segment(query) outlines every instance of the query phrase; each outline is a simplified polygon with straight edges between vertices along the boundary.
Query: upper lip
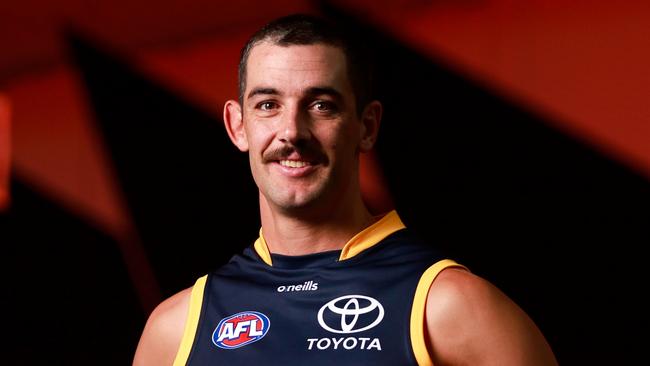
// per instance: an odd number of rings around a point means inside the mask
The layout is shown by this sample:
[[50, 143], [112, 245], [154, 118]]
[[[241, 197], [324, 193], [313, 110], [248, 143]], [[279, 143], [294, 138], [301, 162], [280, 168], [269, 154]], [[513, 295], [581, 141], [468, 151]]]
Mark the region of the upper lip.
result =
[[279, 165], [283, 167], [300, 168], [305, 168], [313, 166], [310, 162], [302, 160], [291, 160], [283, 159], [278, 162]]
[[277, 161], [284, 161], [282, 160], [291, 161], [297, 161], [309, 163], [311, 164], [313, 160], [314, 159], [309, 159], [305, 157], [295, 154], [291, 154], [290, 156], [284, 157], [279, 158]]
[[299, 161], [307, 163], [313, 165], [319, 162], [316, 154], [301, 152], [294, 149], [289, 151], [285, 150], [278, 150], [271, 153], [266, 157], [265, 162], [279, 162], [283, 160], [294, 161]]

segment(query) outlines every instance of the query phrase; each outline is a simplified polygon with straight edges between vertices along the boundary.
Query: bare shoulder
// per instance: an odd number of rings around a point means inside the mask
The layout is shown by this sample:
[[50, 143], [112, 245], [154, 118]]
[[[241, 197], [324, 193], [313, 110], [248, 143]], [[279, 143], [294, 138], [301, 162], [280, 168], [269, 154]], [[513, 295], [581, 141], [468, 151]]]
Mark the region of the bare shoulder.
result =
[[172, 365], [182, 339], [183, 334], [189, 308], [191, 292], [191, 287], [172, 296], [161, 303], [154, 309], [148, 319], [140, 339], [135, 355], [133, 363], [134, 366], [158, 365]]
[[452, 268], [442, 271], [432, 284], [427, 297], [426, 316], [426, 326], [429, 349], [436, 364], [507, 365], [557, 365], [556, 361], [550, 347], [537, 327], [524, 311], [495, 286], [480, 277], [461, 269]]

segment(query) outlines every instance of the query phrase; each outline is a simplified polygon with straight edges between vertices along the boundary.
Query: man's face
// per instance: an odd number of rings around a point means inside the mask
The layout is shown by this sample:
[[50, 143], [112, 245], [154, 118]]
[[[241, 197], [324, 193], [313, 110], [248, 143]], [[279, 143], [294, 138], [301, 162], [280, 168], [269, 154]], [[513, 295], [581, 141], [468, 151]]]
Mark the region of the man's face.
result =
[[254, 179], [267, 203], [277, 209], [288, 212], [304, 209], [327, 207], [330, 202], [352, 196], [351, 192], [358, 188], [358, 154], [365, 129], [357, 115], [354, 95], [347, 73], [345, 54], [338, 48], [321, 44], [281, 46], [264, 41], [252, 49], [248, 59], [245, 91], [243, 97], [242, 114], [246, 146], [242, 150], [248, 149], [251, 168]]

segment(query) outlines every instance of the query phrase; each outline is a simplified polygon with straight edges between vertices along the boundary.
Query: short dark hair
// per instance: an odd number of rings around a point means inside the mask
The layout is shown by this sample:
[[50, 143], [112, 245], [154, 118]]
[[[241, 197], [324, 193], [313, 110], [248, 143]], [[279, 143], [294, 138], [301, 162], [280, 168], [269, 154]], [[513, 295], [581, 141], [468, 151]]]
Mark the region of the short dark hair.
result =
[[295, 14], [279, 18], [267, 24], [255, 33], [251, 37], [242, 49], [240, 59], [238, 71], [239, 83], [239, 101], [243, 104], [246, 81], [247, 63], [251, 50], [258, 44], [265, 41], [269, 41], [280, 46], [322, 44], [333, 46], [341, 49], [346, 57], [348, 76], [352, 86], [355, 97], [357, 112], [360, 115], [364, 108], [372, 99], [372, 89], [373, 75], [371, 61], [368, 50], [363, 44], [338, 27], [324, 19], [310, 15], [300, 14]]

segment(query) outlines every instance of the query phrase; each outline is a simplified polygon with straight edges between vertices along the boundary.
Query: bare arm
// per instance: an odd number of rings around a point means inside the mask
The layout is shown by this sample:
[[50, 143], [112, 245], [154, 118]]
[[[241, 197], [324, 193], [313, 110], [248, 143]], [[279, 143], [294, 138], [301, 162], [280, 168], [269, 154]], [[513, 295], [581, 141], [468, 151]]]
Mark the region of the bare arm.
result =
[[517, 365], [557, 365], [554, 355], [540, 331], [529, 317], [511, 300], [488, 281], [461, 269], [448, 269], [443, 271], [433, 283], [427, 296], [426, 317], [426, 329], [428, 333], [428, 345], [435, 365], [498, 365], [502, 366]]
[[178, 293], [159, 304], [151, 314], [146, 324], [138, 345], [133, 362], [133, 366], [147, 366], [152, 365], [161, 366], [172, 365], [182, 339], [189, 306], [191, 287]]

